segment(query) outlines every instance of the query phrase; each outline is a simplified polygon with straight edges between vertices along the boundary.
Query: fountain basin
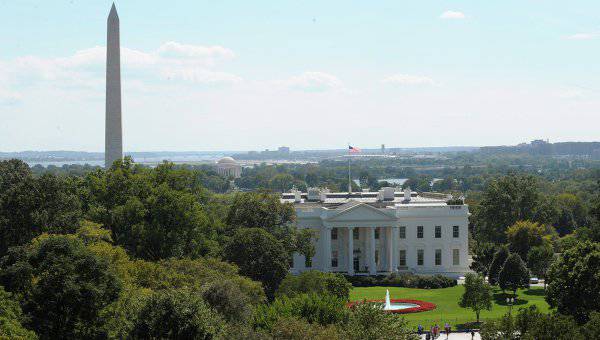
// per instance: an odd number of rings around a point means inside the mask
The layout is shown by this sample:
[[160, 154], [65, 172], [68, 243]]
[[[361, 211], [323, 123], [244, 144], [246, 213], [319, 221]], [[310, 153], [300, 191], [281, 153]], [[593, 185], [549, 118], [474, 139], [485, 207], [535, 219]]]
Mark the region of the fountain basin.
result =
[[370, 303], [376, 305], [381, 305], [381, 308], [390, 313], [396, 313], [401, 314], [421, 312], [433, 310], [437, 307], [435, 304], [428, 302], [419, 300], [403, 299], [390, 299], [390, 304], [388, 308], [384, 309], [386, 304], [385, 300], [368, 300], [351, 302], [346, 305], [351, 308], [353, 306], [357, 304], [364, 303]]

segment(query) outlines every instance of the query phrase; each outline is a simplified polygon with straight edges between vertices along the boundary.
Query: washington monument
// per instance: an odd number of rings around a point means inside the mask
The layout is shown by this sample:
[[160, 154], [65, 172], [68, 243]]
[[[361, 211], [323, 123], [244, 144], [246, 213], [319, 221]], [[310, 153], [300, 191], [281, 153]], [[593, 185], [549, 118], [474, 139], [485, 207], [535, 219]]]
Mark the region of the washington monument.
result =
[[115, 160], [122, 159], [123, 155], [122, 136], [121, 88], [120, 63], [119, 17], [113, 2], [107, 21], [107, 47], [106, 70], [106, 111], [105, 140], [105, 167], [109, 168]]

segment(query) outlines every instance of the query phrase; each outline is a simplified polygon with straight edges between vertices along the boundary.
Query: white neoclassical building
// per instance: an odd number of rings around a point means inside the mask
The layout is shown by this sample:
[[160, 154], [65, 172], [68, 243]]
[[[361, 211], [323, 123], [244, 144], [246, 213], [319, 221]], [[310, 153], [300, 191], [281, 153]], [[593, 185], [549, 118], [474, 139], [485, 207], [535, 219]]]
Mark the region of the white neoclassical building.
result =
[[467, 205], [450, 205], [446, 203], [449, 197], [441, 194], [418, 194], [407, 189], [403, 192], [390, 188], [384, 188], [378, 192], [340, 193], [331, 193], [326, 190], [312, 188], [306, 193], [295, 192], [282, 194], [282, 201], [293, 203], [297, 214], [297, 228], [314, 228], [315, 234], [314, 242], [316, 253], [312, 259], [299, 254], [294, 255], [292, 272], [296, 273], [313, 269], [357, 275], [369, 275], [388, 274], [394, 272], [408, 272], [416, 274], [441, 274], [452, 277], [458, 277], [469, 271], [468, 250], [468, 218], [469, 214]]
[[223, 157], [216, 162], [215, 168], [217, 172], [221, 175], [229, 177], [238, 178], [241, 176], [242, 168], [240, 164], [236, 160], [231, 157]]

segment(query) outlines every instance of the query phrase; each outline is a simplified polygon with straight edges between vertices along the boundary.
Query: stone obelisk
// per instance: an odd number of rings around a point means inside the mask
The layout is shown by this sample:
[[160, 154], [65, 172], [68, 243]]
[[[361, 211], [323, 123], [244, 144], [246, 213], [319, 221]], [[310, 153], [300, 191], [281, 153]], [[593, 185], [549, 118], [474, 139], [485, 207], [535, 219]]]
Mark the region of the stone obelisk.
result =
[[122, 122], [121, 99], [120, 53], [119, 24], [119, 18], [113, 2], [107, 21], [107, 47], [106, 70], [106, 110], [105, 141], [105, 167], [109, 168], [115, 160], [122, 159], [123, 155], [122, 138]]

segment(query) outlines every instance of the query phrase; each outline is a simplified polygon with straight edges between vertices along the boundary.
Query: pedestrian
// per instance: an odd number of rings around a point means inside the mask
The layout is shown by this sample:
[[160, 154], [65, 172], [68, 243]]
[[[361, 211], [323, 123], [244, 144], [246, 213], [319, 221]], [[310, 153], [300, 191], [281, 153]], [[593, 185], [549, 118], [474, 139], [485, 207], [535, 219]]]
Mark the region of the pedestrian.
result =
[[430, 333], [427, 333], [426, 336], [426, 340], [430, 340], [431, 338], [431, 337]]
[[446, 322], [444, 328], [446, 332], [447, 336], [447, 340], [449, 337], [449, 335], [451, 331], [451, 327], [450, 327], [449, 323]]
[[423, 334], [423, 327], [420, 323], [418, 326], [418, 334], [419, 336]]
[[474, 340], [475, 331], [474, 333], [473, 329], [471, 332], [472, 340]]

